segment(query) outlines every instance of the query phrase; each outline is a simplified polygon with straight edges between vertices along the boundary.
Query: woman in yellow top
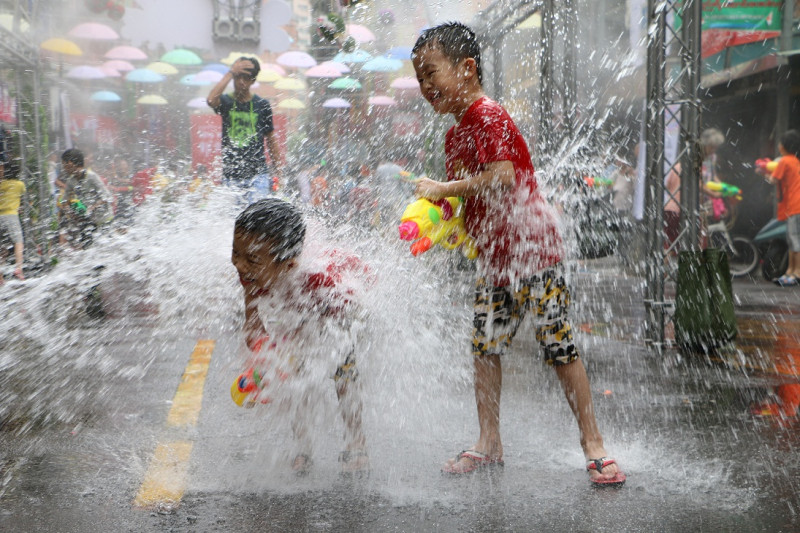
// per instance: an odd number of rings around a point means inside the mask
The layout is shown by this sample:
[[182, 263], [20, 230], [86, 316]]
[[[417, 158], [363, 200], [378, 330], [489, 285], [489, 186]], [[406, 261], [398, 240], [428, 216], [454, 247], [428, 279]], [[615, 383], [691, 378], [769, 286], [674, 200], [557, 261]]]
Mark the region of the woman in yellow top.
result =
[[[16, 161], [0, 161], [0, 231], [8, 235], [13, 242], [16, 265], [14, 276], [20, 280], [24, 280], [23, 269], [23, 255], [24, 245], [22, 229], [19, 219], [19, 209], [22, 197], [26, 190], [25, 184], [19, 179], [20, 167]], [[0, 283], [3, 283], [3, 279], [0, 275]]]

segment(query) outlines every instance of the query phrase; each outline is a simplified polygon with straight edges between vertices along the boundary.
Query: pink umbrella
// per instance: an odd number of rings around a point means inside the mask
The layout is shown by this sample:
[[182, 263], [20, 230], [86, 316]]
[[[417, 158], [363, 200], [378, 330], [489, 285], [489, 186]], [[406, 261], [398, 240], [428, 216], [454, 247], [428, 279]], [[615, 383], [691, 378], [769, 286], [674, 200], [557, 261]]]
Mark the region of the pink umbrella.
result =
[[116, 31], [104, 24], [91, 22], [79, 24], [70, 30], [68, 36], [75, 38], [79, 38], [95, 40], [115, 40], [120, 38]]
[[346, 100], [342, 98], [330, 98], [321, 105], [326, 108], [340, 109], [349, 108], [351, 107], [351, 104]]
[[208, 108], [208, 105], [205, 97], [197, 97], [190, 100], [187, 104], [187, 106], [195, 109]]
[[392, 106], [396, 105], [396, 101], [392, 97], [380, 95], [376, 96], [371, 96], [368, 100], [369, 105], [378, 106]]
[[107, 67], [115, 70], [119, 72], [128, 72], [133, 70], [136, 68], [130, 62], [123, 60], [110, 60], [103, 63], [102, 67]]
[[149, 58], [143, 51], [138, 48], [131, 46], [117, 46], [108, 51], [104, 56], [107, 59], [118, 59], [130, 61], [141, 60], [145, 60]]
[[338, 70], [342, 74], [348, 73], [352, 70], [345, 64], [340, 62], [334, 61], [326, 61], [320, 64], [324, 66], [329, 66], [334, 68]]
[[321, 64], [310, 68], [305, 72], [305, 76], [309, 78], [337, 78], [341, 77], [342, 73], [337, 69], [329, 65]]
[[312, 56], [305, 52], [295, 50], [286, 52], [277, 57], [277, 61], [280, 65], [299, 68], [309, 68], [318, 64]]
[[100, 65], [102, 66], [98, 67], [105, 75], [106, 77], [113, 78], [121, 77], [121, 72], [111, 67], [104, 65]]
[[419, 89], [419, 82], [415, 79], [411, 77], [400, 77], [391, 82], [391, 87], [397, 89]]
[[376, 38], [373, 32], [366, 27], [362, 25], [356, 24], [348, 24], [346, 27], [346, 33], [350, 36], [354, 38], [357, 43], [365, 43], [374, 42]]
[[106, 75], [103, 71], [96, 67], [85, 65], [77, 66], [72, 68], [67, 72], [66, 77], [74, 79], [90, 80], [91, 79], [102, 79], [106, 77]]

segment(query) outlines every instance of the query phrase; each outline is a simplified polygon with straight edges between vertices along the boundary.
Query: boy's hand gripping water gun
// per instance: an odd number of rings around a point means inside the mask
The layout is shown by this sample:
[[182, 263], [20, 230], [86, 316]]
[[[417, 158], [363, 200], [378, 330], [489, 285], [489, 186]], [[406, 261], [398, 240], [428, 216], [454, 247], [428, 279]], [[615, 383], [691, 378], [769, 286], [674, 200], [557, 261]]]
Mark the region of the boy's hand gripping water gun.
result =
[[769, 158], [762, 158], [755, 161], [756, 169], [766, 173], [771, 174], [777, 169], [778, 162], [780, 158], [773, 160]]
[[[258, 363], [267, 370], [263, 373], [253, 366], [236, 378], [233, 383], [230, 390], [231, 396], [234, 402], [237, 406], [253, 407], [256, 403], [267, 404], [272, 402], [272, 398], [263, 393], [270, 384], [270, 380], [263, 374], [270, 374], [280, 381], [285, 381], [289, 375], [278, 368], [270, 371], [270, 362], [265, 358], [259, 358]], [[264, 344], [269, 341], [269, 336], [258, 339], [254, 342], [251, 349], [254, 355], [260, 353]], [[276, 347], [272, 343], [267, 349]]]
[[463, 203], [460, 198], [450, 197], [433, 202], [423, 198], [415, 201], [407, 206], [401, 218], [401, 223], [399, 227], [400, 239], [413, 242], [410, 248], [412, 255], [416, 256], [429, 250], [433, 245], [438, 244], [447, 249], [461, 248], [465, 256], [470, 259], [475, 259], [477, 255], [477, 250], [473, 241], [467, 233], [459, 211]]
[[718, 182], [710, 181], [705, 184], [705, 186], [708, 190], [719, 193], [724, 197], [734, 197], [738, 200], [742, 201], [741, 189], [733, 185], [728, 184], [723, 182]]

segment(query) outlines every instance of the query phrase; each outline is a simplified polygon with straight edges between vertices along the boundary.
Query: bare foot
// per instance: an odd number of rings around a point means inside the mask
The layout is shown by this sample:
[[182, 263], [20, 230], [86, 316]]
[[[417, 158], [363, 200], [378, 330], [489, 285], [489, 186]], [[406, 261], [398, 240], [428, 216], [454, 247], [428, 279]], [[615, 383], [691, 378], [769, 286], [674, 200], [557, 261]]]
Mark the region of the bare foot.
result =
[[298, 454], [295, 458], [292, 464], [292, 470], [301, 475], [308, 473], [312, 464], [312, 460], [310, 459], [309, 455], [305, 454]]
[[348, 475], [363, 474], [368, 474], [370, 470], [369, 458], [366, 450], [360, 449], [356, 449], [354, 450], [346, 450], [340, 453], [339, 460], [342, 464], [342, 474]]

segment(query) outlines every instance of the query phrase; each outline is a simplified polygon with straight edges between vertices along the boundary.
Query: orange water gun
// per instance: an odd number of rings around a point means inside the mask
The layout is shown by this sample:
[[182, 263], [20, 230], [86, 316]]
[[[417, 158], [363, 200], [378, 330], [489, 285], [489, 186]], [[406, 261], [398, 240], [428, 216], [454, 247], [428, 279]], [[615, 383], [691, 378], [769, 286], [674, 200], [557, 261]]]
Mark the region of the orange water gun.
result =
[[433, 202], [424, 198], [415, 201], [407, 206], [401, 217], [401, 223], [398, 229], [402, 240], [413, 241], [410, 248], [412, 255], [416, 256], [429, 250], [433, 245], [438, 244], [447, 249], [454, 249], [460, 247], [465, 256], [470, 259], [475, 259], [477, 255], [477, 250], [473, 241], [466, 231], [461, 213], [463, 205], [462, 199], [455, 197], [449, 197]]

